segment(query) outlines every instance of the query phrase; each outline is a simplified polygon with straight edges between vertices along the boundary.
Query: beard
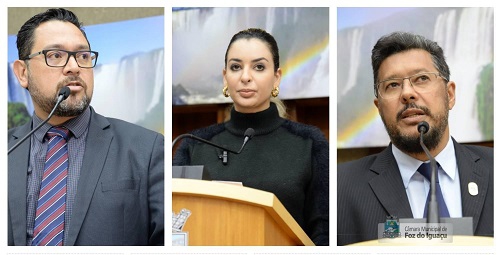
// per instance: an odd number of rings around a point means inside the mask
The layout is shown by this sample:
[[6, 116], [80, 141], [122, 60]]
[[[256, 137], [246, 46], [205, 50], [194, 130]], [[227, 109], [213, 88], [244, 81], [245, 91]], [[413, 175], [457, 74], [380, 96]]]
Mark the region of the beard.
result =
[[34, 103], [39, 106], [39, 108], [48, 114], [52, 111], [57, 102], [59, 90], [67, 84], [72, 81], [77, 81], [81, 84], [84, 89], [84, 93], [83, 97], [75, 102], [65, 100], [61, 102], [54, 112], [54, 116], [65, 117], [72, 117], [77, 116], [84, 112], [89, 105], [91, 100], [92, 95], [87, 95], [87, 86], [85, 82], [79, 77], [70, 76], [65, 79], [57, 84], [56, 91], [52, 96], [45, 96], [41, 91], [37, 85], [35, 80], [31, 75], [30, 71], [28, 69], [28, 89]]
[[[416, 108], [421, 110], [435, 122], [435, 126], [430, 127], [428, 132], [423, 135], [423, 141], [429, 150], [432, 150], [436, 148], [441, 140], [445, 132], [448, 125], [448, 120], [449, 110], [447, 105], [445, 102], [445, 108], [442, 114], [433, 115], [427, 107], [419, 106], [414, 103], [411, 103], [406, 105], [401, 111], [399, 111], [396, 117], [397, 122], [396, 123], [402, 119], [402, 113], [409, 108]], [[425, 153], [420, 144], [420, 134], [413, 135], [411, 134], [405, 134], [401, 132], [396, 124], [387, 124], [385, 117], [381, 113], [382, 120], [392, 143], [400, 150], [409, 154]], [[446, 96], [446, 102], [448, 101]]]

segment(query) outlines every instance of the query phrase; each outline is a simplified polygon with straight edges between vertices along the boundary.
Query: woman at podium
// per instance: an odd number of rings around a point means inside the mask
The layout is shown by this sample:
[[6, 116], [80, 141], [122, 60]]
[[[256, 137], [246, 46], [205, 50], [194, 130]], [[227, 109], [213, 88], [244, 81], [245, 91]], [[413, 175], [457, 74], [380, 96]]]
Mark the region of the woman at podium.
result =
[[[241, 147], [245, 137], [251, 138], [239, 153], [233, 153], [193, 139], [184, 139], [175, 154], [173, 165], [204, 165], [212, 180], [241, 182], [245, 186], [274, 193], [285, 207], [316, 245], [329, 245], [329, 145], [323, 133], [316, 127], [287, 120], [285, 105], [278, 99], [279, 89], [282, 72], [280, 68], [278, 47], [274, 37], [262, 29], [251, 28], [239, 32], [231, 38], [225, 56], [225, 65], [222, 71], [224, 86], [222, 90], [223, 95], [231, 98], [234, 103], [230, 111], [230, 118], [226, 122], [193, 131], [191, 134], [226, 148], [236, 149]], [[254, 130], [253, 136], [248, 134], [249, 127]]]

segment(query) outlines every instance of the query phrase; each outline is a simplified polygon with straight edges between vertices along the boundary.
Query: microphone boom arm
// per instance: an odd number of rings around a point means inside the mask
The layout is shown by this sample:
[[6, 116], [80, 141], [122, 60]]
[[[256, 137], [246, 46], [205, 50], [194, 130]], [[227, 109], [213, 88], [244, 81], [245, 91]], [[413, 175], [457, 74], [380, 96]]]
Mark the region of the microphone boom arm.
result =
[[49, 114], [47, 118], [35, 128], [33, 129], [25, 136], [18, 142], [8, 150], [8, 155], [14, 150], [21, 144], [37, 130], [46, 123], [48, 122], [61, 102], [65, 100], [70, 94], [70, 89], [66, 87], [63, 87], [59, 92], [57, 100], [55, 105], [52, 110]]
[[172, 149], [173, 149], [176, 143], [181, 139], [186, 137], [194, 139], [213, 146], [227, 152], [230, 152], [234, 154], [240, 154], [248, 141], [253, 137], [255, 132], [253, 128], [249, 128], [245, 131], [244, 136], [244, 141], [241, 147], [237, 152], [233, 150], [225, 148], [221, 146], [204, 139], [193, 135], [194, 134], [188, 134], [190, 133], [180, 135], [175, 138], [172, 143]]
[[428, 206], [427, 217], [427, 223], [440, 223], [439, 214], [439, 209], [436, 196], [436, 189], [437, 165], [436, 161], [426, 146], [423, 141], [423, 134], [427, 132], [429, 128], [426, 122], [427, 126], [423, 125], [418, 127], [418, 131], [420, 132], [420, 144], [428, 158], [430, 159], [431, 165], [431, 169], [430, 192], [430, 197]]
[[218, 148], [235, 154], [239, 154], [240, 153], [223, 147], [213, 143], [209, 141], [199, 137], [195, 136], [191, 134], [182, 134], [174, 139], [172, 143], [172, 147], [173, 149], [178, 140], [187, 137], [203, 142]]

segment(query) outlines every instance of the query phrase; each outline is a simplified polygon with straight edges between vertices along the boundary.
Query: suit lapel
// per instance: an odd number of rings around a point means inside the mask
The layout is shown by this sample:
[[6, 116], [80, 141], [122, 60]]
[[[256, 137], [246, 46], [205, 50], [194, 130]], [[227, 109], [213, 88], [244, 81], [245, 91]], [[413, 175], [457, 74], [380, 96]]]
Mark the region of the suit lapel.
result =
[[[453, 140], [455, 148], [456, 158], [459, 171], [461, 192], [463, 217], [473, 217], [473, 230], [475, 233], [486, 196], [488, 185], [488, 172], [479, 167], [478, 162], [480, 157], [465, 147], [459, 144], [454, 140]], [[469, 193], [469, 183], [474, 182], [478, 188], [478, 194], [474, 196]]]
[[97, 187], [99, 178], [104, 166], [110, 145], [113, 138], [113, 134], [109, 128], [110, 124], [107, 119], [95, 113], [93, 108], [86, 142], [86, 146], [78, 183], [78, 191], [76, 195], [67, 239], [65, 245], [75, 245], [75, 243], [84, 220], [94, 193]]
[[[27, 190], [27, 175], [29, 162], [30, 148], [30, 138], [28, 138], [16, 149], [8, 156], [8, 205], [11, 223], [9, 227], [11, 227], [13, 232], [14, 245], [26, 245], [26, 238], [27, 234], [26, 230], [27, 224], [26, 208], [27, 202], [26, 194]], [[9, 139], [8, 149], [10, 148], [29, 132], [31, 128], [31, 122], [19, 128]]]
[[391, 144], [385, 150], [381, 152], [370, 168], [370, 170], [378, 174], [376, 177], [369, 181], [369, 183], [375, 195], [389, 215], [396, 216], [399, 218], [413, 218], [413, 217], [400, 172], [395, 159], [392, 153]]

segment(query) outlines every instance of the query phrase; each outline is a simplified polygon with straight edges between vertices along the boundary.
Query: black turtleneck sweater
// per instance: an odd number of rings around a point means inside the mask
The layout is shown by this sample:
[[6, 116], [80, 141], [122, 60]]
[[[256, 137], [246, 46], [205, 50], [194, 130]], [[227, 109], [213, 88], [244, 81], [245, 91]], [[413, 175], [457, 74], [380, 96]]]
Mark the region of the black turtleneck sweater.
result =
[[315, 127], [280, 118], [275, 104], [271, 103], [271, 107], [261, 112], [248, 114], [240, 113], [232, 109], [230, 121], [194, 131], [192, 134], [236, 151], [240, 150], [247, 128], [253, 128], [255, 132], [254, 136], [247, 144], [240, 154], [234, 154], [228, 153], [228, 161], [225, 165], [220, 158], [223, 150], [189, 139], [185, 139], [174, 156], [173, 165], [204, 165], [208, 170], [212, 180], [218, 180], [242, 182], [244, 186], [263, 190], [274, 193], [293, 217], [309, 236], [316, 245], [329, 245], [329, 148], [328, 143], [321, 131]]

